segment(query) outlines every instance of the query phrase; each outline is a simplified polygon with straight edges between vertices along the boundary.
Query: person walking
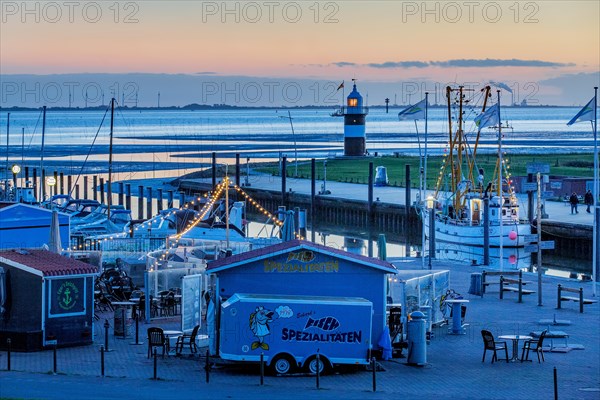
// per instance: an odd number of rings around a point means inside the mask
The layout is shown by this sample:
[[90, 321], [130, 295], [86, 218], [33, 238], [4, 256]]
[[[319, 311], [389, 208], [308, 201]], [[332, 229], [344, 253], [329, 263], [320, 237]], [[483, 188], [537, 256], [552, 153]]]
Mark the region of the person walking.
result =
[[577, 194], [574, 191], [570, 197], [569, 201], [571, 205], [571, 214], [576, 213], [578, 213], [577, 206], [579, 202]]
[[585, 203], [587, 207], [586, 211], [588, 212], [586, 213], [591, 213], [590, 208], [593, 204], [593, 195], [591, 191], [592, 190], [588, 190], [585, 195], [584, 198], [584, 203]]

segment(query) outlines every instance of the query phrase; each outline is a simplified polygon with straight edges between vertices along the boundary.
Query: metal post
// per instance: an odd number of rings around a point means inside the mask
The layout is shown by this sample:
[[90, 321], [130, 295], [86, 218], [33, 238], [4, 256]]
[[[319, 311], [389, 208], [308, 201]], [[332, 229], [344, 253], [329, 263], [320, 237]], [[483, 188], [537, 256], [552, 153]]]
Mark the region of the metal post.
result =
[[104, 346], [101, 345], [100, 349], [101, 357], [101, 376], [104, 377], [105, 373], [105, 354]]
[[[58, 194], [58, 173], [55, 169], [53, 176], [55, 181], [54, 192], [50, 194], [54, 194], [54, 195]], [[16, 188], [16, 184], [15, 182], [15, 186]], [[61, 193], [62, 195], [62, 192]]]
[[156, 201], [157, 205], [157, 212], [158, 212], [162, 211], [163, 207], [163, 190], [160, 188], [158, 188], [157, 191], [157, 197]]
[[553, 369], [553, 374], [554, 392], [554, 399], [557, 400], [558, 400], [558, 393], [557, 374], [557, 370], [555, 366]]
[[156, 380], [157, 380], [157, 350], [155, 347], [153, 354], [153, 379]]
[[320, 387], [320, 355], [319, 350], [317, 350], [316, 359], [316, 388], [319, 389]]
[[371, 361], [372, 369], [372, 389], [374, 393], [376, 390], [376, 361], [375, 357], [372, 357]]
[[139, 342], [139, 314], [136, 309], [135, 324], [136, 322], [135, 328], [136, 340], [135, 344], [137, 345], [141, 344]]
[[[38, 191], [37, 174], [37, 169], [35, 168], [33, 168], [32, 176], [34, 193], [37, 195]], [[39, 202], [43, 201], [43, 199], [38, 199]]]
[[10, 371], [11, 371], [11, 338], [7, 339], [7, 370]]
[[261, 352], [260, 357], [260, 385], [262, 386], [264, 383], [264, 352]]
[[557, 309], [561, 309], [561, 291], [562, 287], [561, 284], [558, 284], [557, 289], [558, 293], [557, 298]]
[[490, 262], [489, 259], [489, 250], [490, 246], [489, 237], [489, 225], [490, 227], [489, 218], [489, 197], [486, 196], [483, 200], [484, 204], [483, 213], [484, 211], [483, 220], [484, 241], [483, 254], [484, 257], [483, 262], [484, 265], [489, 266]]
[[105, 331], [105, 343], [104, 348], [105, 346], [105, 351], [109, 351], [109, 329], [109, 324], [108, 319], [105, 319], [104, 327]]
[[88, 199], [89, 188], [88, 183], [88, 178], [89, 177], [85, 176], [83, 178], [83, 197], [84, 199]]
[[93, 189], [92, 188], [93, 196], [93, 200], [97, 200], [98, 198], [97, 194], [98, 186], [98, 178], [95, 174], [92, 179]]
[[173, 190], [169, 190], [167, 191], [167, 195], [168, 201], [167, 208], [174, 208], [174, 194]]
[[286, 180], [287, 170], [286, 172], [287, 157], [283, 156], [285, 157], [282, 157], [281, 172], [281, 187], [282, 205], [286, 207], [287, 207], [287, 201], [286, 184]]
[[185, 193], [183, 192], [179, 192], [179, 208], [182, 208], [185, 203]]
[[99, 179], [100, 185], [99, 183], [100, 189], [100, 203], [105, 203], [105, 191], [104, 178], [100, 177]]
[[152, 218], [153, 213], [152, 210], [152, 190], [151, 186], [146, 188], [147, 192], [147, 196], [146, 200], [147, 204], [147, 211], [146, 216], [148, 219]]
[[209, 383], [210, 366], [209, 355], [209, 350], [206, 351], [206, 356], [205, 373], [206, 383]]
[[235, 184], [239, 187], [241, 186], [240, 167], [240, 154], [236, 152], [235, 176]]
[[43, 168], [41, 171], [40, 183], [41, 193], [41, 197], [40, 201], [44, 201], [46, 198], [46, 178], [45, 171]]
[[124, 205], [124, 183], [122, 182], [118, 182], [118, 192], [119, 190], [118, 197], [118, 204], [120, 205]]
[[71, 194], [72, 192], [72, 190], [73, 180], [71, 175], [68, 175], [67, 178], [67, 186], [68, 194]]
[[60, 182], [56, 183], [60, 185], [60, 194], [64, 194], [64, 173], [62, 172], [60, 172], [59, 177], [59, 181]]
[[57, 372], [57, 343], [55, 343], [53, 349], [53, 373], [56, 374]]
[[214, 189], [216, 186], [216, 152], [212, 152], [212, 188]]
[[138, 219], [143, 219], [143, 212], [144, 206], [143, 208], [144, 194], [144, 187], [140, 185], [139, 187], [138, 185]]
[[432, 269], [431, 261], [435, 258], [435, 253], [436, 249], [435, 242], [435, 203], [429, 213], [429, 269]]
[[126, 308], [124, 307], [120, 310], [122, 310], [122, 322], [123, 338], [125, 338], [127, 337], [126, 324], [126, 319], [125, 321], [126, 315]]
[[131, 184], [127, 183], [126, 185], [125, 183], [125, 207], [127, 210], [131, 210]]

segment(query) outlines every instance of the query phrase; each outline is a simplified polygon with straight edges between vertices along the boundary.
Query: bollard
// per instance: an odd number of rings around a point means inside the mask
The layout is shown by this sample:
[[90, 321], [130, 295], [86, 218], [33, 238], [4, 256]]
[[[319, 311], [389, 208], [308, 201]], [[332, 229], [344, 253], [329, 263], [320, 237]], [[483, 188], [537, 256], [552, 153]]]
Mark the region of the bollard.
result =
[[557, 375], [557, 370], [555, 366], [553, 369], [554, 391], [554, 399], [557, 400], [558, 400], [558, 394]]
[[153, 364], [153, 370], [154, 368], [153, 375], [154, 376], [153, 379], [156, 380], [157, 380], [157, 351], [155, 347], [153, 354], [153, 359], [154, 357]]
[[101, 376], [104, 377], [105, 375], [105, 360], [104, 355], [105, 357], [104, 350], [104, 346], [101, 345], [100, 347], [101, 359]]
[[209, 383], [209, 373], [210, 369], [209, 356], [209, 350], [207, 350], [206, 353], [206, 362], [205, 367], [206, 383]]
[[126, 309], [124, 308], [122, 308], [122, 326], [123, 338], [125, 338], [127, 337], [126, 324]]
[[55, 343], [53, 349], [53, 373], [56, 374], [57, 372], [57, 343]]
[[108, 333], [110, 325], [109, 324], [108, 319], [106, 319], [104, 324], [105, 334], [105, 343], [104, 348], [105, 346], [105, 351], [109, 351], [108, 337], [109, 333]]
[[135, 331], [136, 339], [135, 344], [137, 345], [141, 344], [139, 342], [139, 315], [136, 309], [135, 322]]
[[262, 386], [264, 383], [264, 352], [261, 352], [260, 357], [260, 385]]
[[316, 388], [319, 389], [320, 387], [320, 357], [319, 350], [317, 350], [316, 359]]
[[372, 389], [374, 393], [376, 390], [376, 360], [373, 356], [371, 360], [373, 373], [372, 378], [372, 384], [373, 388]]
[[7, 339], [7, 370], [10, 371], [11, 371], [11, 338]]

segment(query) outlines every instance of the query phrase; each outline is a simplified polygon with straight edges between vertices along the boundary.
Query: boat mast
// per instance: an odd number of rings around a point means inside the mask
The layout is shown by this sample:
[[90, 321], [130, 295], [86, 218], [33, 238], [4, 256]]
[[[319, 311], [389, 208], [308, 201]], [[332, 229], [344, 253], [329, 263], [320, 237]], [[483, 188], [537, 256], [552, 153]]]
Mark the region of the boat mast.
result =
[[114, 96], [111, 100], [111, 111], [110, 130], [109, 153], [108, 178], [108, 188], [107, 192], [108, 196], [107, 201], [107, 220], [111, 221], [110, 220], [111, 215], [112, 195], [112, 169], [113, 147], [113, 139], [114, 117], [114, 107], [115, 99]]
[[[462, 177], [462, 173], [461, 166], [462, 168], [463, 138], [463, 86], [459, 86], [459, 105], [458, 126], [456, 135], [457, 145], [457, 165], [455, 170], [453, 167], [453, 172], [455, 171], [456, 176], [455, 179], [457, 186], [460, 182]], [[455, 202], [455, 210], [457, 210], [461, 207], [462, 197], [462, 191], [458, 187], [456, 191]]]
[[[40, 177], [44, 176], [43, 170], [44, 152], [45, 137], [46, 119], [46, 106], [43, 106], [42, 129], [41, 153], [40, 162]], [[45, 182], [41, 179], [42, 181], [40, 185], [39, 202], [44, 201], [45, 191]]]
[[[503, 206], [502, 195], [502, 182], [503, 170], [502, 147], [502, 126], [500, 114], [500, 90], [497, 91], [498, 115], [498, 164], [499, 162], [498, 171], [498, 183], [497, 194], [501, 199], [501, 211]], [[502, 221], [502, 210], [500, 217]]]
[[452, 128], [451, 105], [451, 94], [452, 90], [450, 86], [447, 86], [446, 90], [447, 102], [448, 121], [449, 135], [449, 148], [448, 161], [447, 165], [449, 165], [451, 169], [451, 190], [454, 191], [455, 187], [455, 179], [453, 171], [454, 171], [453, 160], [453, 139]]
[[5, 200], [8, 200], [9, 196], [8, 185], [9, 180], [10, 182], [9, 163], [9, 143], [10, 117], [10, 113], [7, 113], [7, 132], [6, 153], [6, 161], [5, 188]]

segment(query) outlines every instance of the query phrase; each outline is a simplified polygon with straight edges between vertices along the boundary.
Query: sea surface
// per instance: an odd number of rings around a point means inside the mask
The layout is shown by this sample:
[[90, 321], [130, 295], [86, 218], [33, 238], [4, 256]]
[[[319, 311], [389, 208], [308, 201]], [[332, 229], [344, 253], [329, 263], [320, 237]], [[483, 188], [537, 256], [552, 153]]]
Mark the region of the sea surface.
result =
[[[234, 166], [236, 153], [241, 153], [242, 163], [275, 160], [284, 155], [290, 158], [306, 159], [340, 155], [343, 151], [343, 118], [330, 116], [333, 109], [292, 109], [261, 109], [196, 111], [170, 110], [120, 110], [115, 111], [113, 143], [113, 180], [141, 179], [161, 177], [175, 177], [210, 165], [212, 152], [217, 152], [218, 163]], [[42, 111], [16, 111], [10, 113], [10, 127], [7, 134], [7, 111], [1, 110], [0, 115], [0, 179], [11, 178], [4, 170], [14, 164], [61, 171], [66, 174], [101, 175], [107, 171], [110, 139], [110, 113], [98, 111], [47, 111], [42, 162]], [[510, 153], [569, 153], [593, 151], [593, 135], [590, 123], [579, 123], [569, 127], [565, 124], [579, 111], [580, 107], [506, 107], [502, 109], [503, 132], [503, 147]], [[425, 137], [425, 121], [398, 121], [397, 115], [402, 107], [390, 107], [388, 114], [384, 108], [371, 108], [366, 121], [367, 147], [370, 153], [418, 155], [423, 148]], [[446, 108], [438, 107], [429, 109], [427, 141], [429, 154], [443, 154], [448, 136], [448, 120]], [[319, 232], [317, 240], [328, 245], [367, 255], [378, 250], [364, 237], [337, 234], [340, 230], [333, 232]], [[495, 256], [496, 262], [511, 268], [527, 268], [530, 264], [529, 254], [513, 254], [506, 250], [502, 258]], [[440, 248], [437, 258], [477, 260], [482, 257], [469, 249]], [[483, 129], [480, 144], [480, 153], [496, 151], [498, 135], [497, 130]], [[388, 254], [393, 257], [415, 256], [420, 253], [420, 243], [407, 249], [404, 244], [388, 243]], [[476, 111], [466, 108], [464, 115], [466, 133], [473, 131]]]

